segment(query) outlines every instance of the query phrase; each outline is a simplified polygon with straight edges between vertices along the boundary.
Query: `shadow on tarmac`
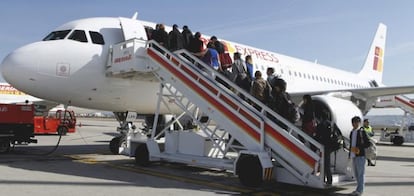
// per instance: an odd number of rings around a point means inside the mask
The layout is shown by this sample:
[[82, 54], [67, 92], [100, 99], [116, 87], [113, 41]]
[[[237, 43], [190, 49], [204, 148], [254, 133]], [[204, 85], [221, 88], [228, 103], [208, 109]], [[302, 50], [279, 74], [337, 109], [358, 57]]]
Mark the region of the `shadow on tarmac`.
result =
[[[38, 171], [62, 175], [75, 176], [97, 179], [100, 180], [63, 182], [61, 181], [40, 181], [23, 179], [21, 180], [10, 180], [0, 181], [0, 184], [35, 185], [54, 185], [81, 186], [124, 187], [178, 188], [176, 189], [200, 190], [209, 191], [216, 194], [233, 195], [267, 195], [296, 196], [309, 195], [313, 196], [326, 195], [348, 195], [335, 193], [344, 189], [338, 187], [334, 187], [324, 190], [273, 182], [264, 183], [260, 188], [248, 188], [240, 184], [239, 180], [232, 173], [218, 170], [204, 169], [173, 163], [156, 162], [147, 167], [136, 166], [134, 160], [121, 155], [112, 155], [108, 148], [108, 144], [98, 144], [96, 145], [75, 145], [61, 146], [52, 154], [48, 156], [42, 156], [34, 155], [49, 151], [54, 146], [26, 146], [17, 148], [9, 154], [0, 155], [0, 165], [32, 171]], [[89, 157], [98, 156], [105, 160], [94, 160]], [[148, 180], [149, 176], [158, 180]]]

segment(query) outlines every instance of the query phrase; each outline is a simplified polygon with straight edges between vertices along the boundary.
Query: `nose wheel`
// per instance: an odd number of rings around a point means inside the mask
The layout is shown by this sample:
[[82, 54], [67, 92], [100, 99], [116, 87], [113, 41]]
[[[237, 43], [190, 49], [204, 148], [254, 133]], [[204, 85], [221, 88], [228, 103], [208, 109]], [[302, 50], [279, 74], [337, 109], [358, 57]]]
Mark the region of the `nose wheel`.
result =
[[113, 153], [115, 155], [119, 154], [119, 147], [120, 147], [122, 143], [122, 138], [124, 137], [120, 136], [116, 136], [118, 137], [115, 137], [110, 141], [109, 148], [112, 154]]

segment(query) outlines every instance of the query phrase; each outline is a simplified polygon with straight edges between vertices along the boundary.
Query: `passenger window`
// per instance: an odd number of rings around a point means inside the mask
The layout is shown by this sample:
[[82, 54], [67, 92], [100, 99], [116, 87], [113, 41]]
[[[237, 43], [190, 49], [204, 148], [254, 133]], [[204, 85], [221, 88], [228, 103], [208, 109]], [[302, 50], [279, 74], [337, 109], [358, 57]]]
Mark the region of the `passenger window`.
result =
[[55, 40], [59, 40], [63, 39], [68, 35], [71, 30], [63, 30], [61, 31], [56, 31], [52, 32], [46, 36], [43, 40], [44, 41]]
[[92, 41], [92, 43], [97, 44], [103, 45], [105, 44], [103, 36], [99, 33], [97, 32], [89, 31], [90, 36]]
[[88, 42], [85, 32], [82, 30], [74, 30], [72, 34], [70, 35], [68, 39], [69, 39], [81, 42], [86, 42], [84, 43]]

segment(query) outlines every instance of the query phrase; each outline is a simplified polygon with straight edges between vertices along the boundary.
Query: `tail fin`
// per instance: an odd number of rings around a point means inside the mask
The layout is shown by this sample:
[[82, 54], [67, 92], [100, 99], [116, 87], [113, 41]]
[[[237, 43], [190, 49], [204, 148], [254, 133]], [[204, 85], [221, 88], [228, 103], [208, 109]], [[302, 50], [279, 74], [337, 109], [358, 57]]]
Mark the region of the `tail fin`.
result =
[[382, 83], [383, 69], [384, 55], [385, 51], [386, 33], [387, 29], [386, 25], [385, 25], [381, 23], [379, 25], [373, 41], [372, 43], [364, 65], [362, 69], [359, 73], [360, 76], [370, 79], [373, 84], [377, 84], [375, 86], [383, 84]]

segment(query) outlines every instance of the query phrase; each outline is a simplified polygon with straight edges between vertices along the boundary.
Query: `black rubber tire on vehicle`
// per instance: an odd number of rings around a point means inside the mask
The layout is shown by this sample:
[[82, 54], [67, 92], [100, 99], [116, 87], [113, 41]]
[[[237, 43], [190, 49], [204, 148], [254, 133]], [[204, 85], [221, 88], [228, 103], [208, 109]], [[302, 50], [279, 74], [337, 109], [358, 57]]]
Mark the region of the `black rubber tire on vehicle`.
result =
[[150, 165], [149, 156], [149, 152], [146, 144], [142, 144], [138, 146], [135, 151], [135, 158], [136, 164], [140, 165], [141, 166], [148, 166]]
[[394, 136], [393, 141], [392, 140], [393, 145], [400, 146], [404, 143], [404, 137], [400, 136]]
[[236, 164], [236, 168], [239, 179], [241, 183], [242, 184], [249, 187], [257, 187], [261, 185], [263, 181], [263, 172], [261, 164], [259, 159], [257, 156], [249, 155], [241, 155], [241, 156]]
[[68, 129], [65, 127], [61, 126], [57, 128], [57, 131], [58, 135], [67, 135]]
[[10, 141], [7, 139], [0, 139], [0, 154], [8, 153], [10, 150]]
[[119, 150], [121, 138], [122, 137], [118, 136], [116, 137], [115, 137], [111, 140], [109, 144], [109, 148], [112, 154], [113, 153], [114, 155], [118, 155], [119, 154]]

